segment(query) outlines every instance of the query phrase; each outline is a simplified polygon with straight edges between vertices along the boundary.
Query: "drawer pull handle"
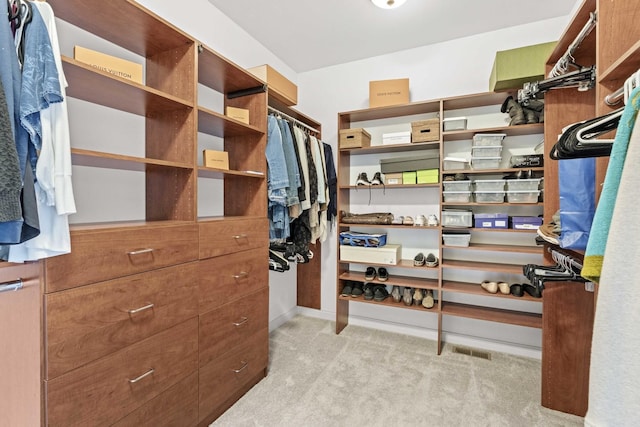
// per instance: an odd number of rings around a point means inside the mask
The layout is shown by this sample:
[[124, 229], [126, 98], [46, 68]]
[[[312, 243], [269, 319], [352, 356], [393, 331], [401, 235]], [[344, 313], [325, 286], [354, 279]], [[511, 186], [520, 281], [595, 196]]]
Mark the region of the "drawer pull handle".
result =
[[241, 321], [239, 322], [234, 322], [233, 325], [237, 327], [238, 327], [248, 322], [248, 318], [246, 317], [241, 317]]
[[244, 272], [240, 272], [239, 274], [233, 275], [233, 278], [237, 280], [241, 279], [248, 278], [249, 274], [250, 273]]
[[239, 373], [243, 371], [243, 370], [247, 368], [248, 364], [248, 362], [242, 361], [243, 366], [239, 369], [233, 369], [234, 374], [235, 373]]
[[153, 308], [155, 304], [151, 303], [147, 305], [136, 309], [127, 310], [130, 315], [132, 315], [148, 310]]
[[138, 377], [133, 379], [130, 379], [128, 380], [131, 385], [140, 381], [146, 377], [154, 373], [154, 368], [151, 368], [151, 369]]
[[155, 250], [152, 248], [145, 248], [147, 249], [142, 249], [128, 252], [128, 255], [132, 256], [139, 255], [152, 252]]
[[17, 280], [0, 284], [0, 292], [16, 291], [24, 287], [22, 279], [17, 279]]
[[242, 234], [238, 235], [234, 235], [233, 238], [237, 240], [241, 239], [245, 239], [249, 236], [246, 234]]

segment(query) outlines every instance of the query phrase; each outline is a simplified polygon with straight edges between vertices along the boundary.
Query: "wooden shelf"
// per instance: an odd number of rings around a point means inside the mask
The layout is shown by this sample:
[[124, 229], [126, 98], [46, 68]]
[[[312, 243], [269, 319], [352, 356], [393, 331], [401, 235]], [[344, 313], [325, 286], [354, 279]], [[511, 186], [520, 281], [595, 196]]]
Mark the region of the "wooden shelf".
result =
[[622, 79], [625, 80], [633, 73], [637, 72], [640, 67], [640, 39], [626, 52], [619, 58], [608, 68], [598, 75], [598, 83], [605, 83], [609, 81]]
[[154, 56], [159, 53], [193, 43], [193, 39], [147, 9], [135, 2], [124, 0], [48, 0], [57, 17], [144, 57]]
[[531, 246], [511, 245], [489, 244], [485, 244], [471, 243], [468, 247], [450, 246], [443, 245], [443, 249], [449, 249], [493, 251], [500, 252], [521, 253], [536, 254], [543, 255], [543, 247], [539, 246]]
[[364, 190], [368, 189], [377, 190], [400, 189], [430, 188], [440, 188], [440, 183], [435, 183], [431, 184], [411, 184], [403, 185], [405, 184], [393, 185], [373, 185], [369, 186], [341, 185], [340, 184], [339, 189], [343, 189]]
[[434, 113], [439, 113], [440, 109], [440, 100], [434, 100], [430, 101], [418, 102], [394, 106], [372, 108], [339, 113], [341, 120], [349, 122], [356, 122], [382, 119], [421, 114]]
[[499, 292], [492, 294], [482, 289], [479, 283], [473, 284], [473, 283], [449, 281], [443, 281], [442, 286], [442, 292], [452, 292], [491, 297], [497, 297], [521, 301], [542, 302], [543, 298], [534, 298], [526, 293], [521, 297], [515, 297], [517, 296], [503, 294]]
[[457, 303], [442, 302], [442, 314], [475, 319], [509, 324], [542, 329], [542, 315], [540, 314], [517, 311], [493, 308], [489, 307], [483, 307]]
[[443, 110], [447, 111], [450, 110], [455, 110], [472, 108], [495, 105], [500, 106], [509, 95], [515, 95], [514, 93], [500, 92], [501, 93], [493, 92], [485, 92], [487, 93], [482, 93], [459, 96], [451, 97], [443, 99]]
[[[539, 123], [535, 124], [530, 124], [514, 126], [485, 128], [479, 129], [471, 129], [456, 131], [451, 131], [443, 132], [443, 140], [446, 144], [447, 141], [472, 140], [474, 135], [478, 133], [505, 133], [507, 137], [514, 136], [519, 136], [535, 134], [544, 132], [544, 123]], [[502, 97], [504, 98], [507, 96], [503, 94]]]
[[480, 262], [457, 260], [449, 260], [445, 259], [441, 260], [442, 268], [472, 270], [493, 272], [510, 274], [523, 275], [522, 265], [493, 263]]
[[501, 206], [543, 206], [544, 204], [543, 202], [529, 203], [510, 203], [506, 202], [498, 203], [485, 203], [469, 202], [465, 203], [461, 202], [442, 202], [442, 206]]
[[425, 308], [421, 304], [420, 306], [414, 305], [409, 306], [405, 305], [402, 301], [398, 302], [393, 301], [392, 297], [390, 296], [383, 301], [380, 302], [372, 300], [365, 300], [363, 296], [356, 297], [352, 297], [338, 296], [338, 300], [371, 304], [385, 306], [419, 311], [427, 313], [432, 313], [436, 314], [439, 313], [438, 304], [437, 300], [434, 301], [434, 306], [430, 309]]
[[473, 170], [466, 170], [468, 169], [460, 170], [452, 170], [442, 171], [442, 175], [454, 175], [458, 173], [463, 173], [467, 175], [486, 174], [499, 174], [516, 173], [523, 170], [530, 170], [533, 172], [544, 172], [544, 167], [533, 167], [529, 168], [515, 168], [495, 169]]
[[259, 179], [266, 179], [266, 173], [256, 173], [244, 171], [227, 170], [221, 169], [211, 168], [199, 166], [198, 169], [198, 176], [204, 178], [222, 179], [225, 176], [238, 176], [254, 178]]
[[[433, 279], [405, 276], [401, 276], [390, 274], [389, 279], [385, 282], [378, 280], [369, 281], [365, 279], [365, 272], [359, 272], [349, 271], [342, 274], [338, 277], [342, 280], [347, 280], [378, 284], [387, 285], [394, 285], [406, 287], [438, 290], [438, 279]], [[426, 268], [425, 266], [420, 268]]]
[[254, 135], [259, 136], [265, 134], [260, 129], [254, 126], [243, 123], [223, 115], [207, 109], [203, 107], [198, 107], [198, 131], [203, 133], [222, 138], [229, 137]]
[[348, 264], [354, 264], [370, 266], [378, 267], [393, 268], [404, 268], [411, 269], [430, 270], [437, 273], [439, 270], [437, 266], [436, 267], [414, 266], [413, 263], [413, 259], [409, 260], [403, 259], [398, 262], [398, 264], [392, 265], [367, 262], [356, 262], [339, 260], [339, 263]]
[[200, 44], [198, 59], [198, 82], [218, 92], [226, 94], [231, 92], [258, 87], [264, 85], [265, 83], [241, 67], [228, 60], [206, 46]]
[[459, 231], [466, 230], [476, 232], [491, 232], [512, 233], [522, 233], [537, 234], [537, 230], [512, 229], [490, 228], [461, 228], [445, 227], [442, 231], [452, 231], [461, 230]]
[[70, 58], [62, 56], [62, 61], [65, 74], [70, 83], [67, 92], [68, 96], [141, 116], [145, 116], [155, 113], [193, 108], [193, 104], [164, 92], [151, 88], [97, 69]]
[[72, 149], [72, 161], [73, 165], [93, 167], [145, 172], [150, 165], [189, 170], [193, 169], [192, 165], [181, 163], [146, 158], [142, 158], [80, 149]]
[[344, 228], [356, 227], [379, 228], [393, 228], [409, 230], [429, 230], [438, 231], [442, 228], [439, 226], [426, 226], [404, 225], [399, 225], [391, 224], [387, 225], [383, 224], [357, 224], [339, 223], [339, 227]]
[[377, 145], [361, 148], [341, 148], [338, 150], [342, 153], [347, 152], [352, 155], [359, 154], [357, 155], [382, 153], [401, 152], [407, 152], [431, 149], [439, 149], [440, 144], [439, 140], [434, 142], [426, 142], [407, 144], [385, 145]]

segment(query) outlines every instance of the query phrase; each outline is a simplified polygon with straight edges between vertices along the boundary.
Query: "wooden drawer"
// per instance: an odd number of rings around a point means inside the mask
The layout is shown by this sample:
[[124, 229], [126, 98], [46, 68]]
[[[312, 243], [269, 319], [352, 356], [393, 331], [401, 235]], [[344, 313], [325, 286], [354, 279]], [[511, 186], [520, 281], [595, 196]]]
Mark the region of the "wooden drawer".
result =
[[137, 427], [142, 426], [165, 427], [179, 427], [196, 426], [198, 421], [198, 373], [194, 372], [186, 378], [164, 392], [113, 425], [113, 427]]
[[268, 361], [268, 328], [264, 327], [248, 341], [228, 352], [199, 369], [199, 420], [205, 419], [230, 397], [248, 383], [257, 375], [266, 369]]
[[45, 381], [46, 408], [49, 426], [97, 426], [110, 425], [137, 409], [195, 371], [198, 365], [198, 318], [194, 318], [117, 352], [52, 380]]
[[200, 366], [204, 366], [212, 360], [220, 356], [229, 350], [247, 341], [260, 330], [268, 326], [269, 294], [269, 288], [264, 288], [259, 291], [204, 314], [200, 316], [199, 331], [199, 338]]
[[45, 260], [46, 284], [45, 292], [53, 292], [97, 282], [196, 260], [197, 256], [197, 224], [160, 224], [135, 227], [75, 230], [71, 234], [72, 253]]
[[268, 219], [264, 218], [257, 218], [249, 219], [240, 218], [201, 222], [199, 225], [199, 259], [205, 259], [222, 255], [262, 247], [267, 249], [269, 245], [268, 240], [269, 236]]
[[45, 295], [46, 333], [46, 378], [50, 379], [116, 351], [195, 316], [198, 312], [197, 261], [186, 264], [165, 268], [96, 284]]
[[268, 268], [267, 263], [268, 259], [267, 248], [263, 249], [256, 249], [220, 257], [202, 260], [198, 263], [199, 267], [198, 279], [200, 288], [199, 292], [200, 300], [200, 313], [204, 313], [252, 293], [260, 289], [268, 286]]

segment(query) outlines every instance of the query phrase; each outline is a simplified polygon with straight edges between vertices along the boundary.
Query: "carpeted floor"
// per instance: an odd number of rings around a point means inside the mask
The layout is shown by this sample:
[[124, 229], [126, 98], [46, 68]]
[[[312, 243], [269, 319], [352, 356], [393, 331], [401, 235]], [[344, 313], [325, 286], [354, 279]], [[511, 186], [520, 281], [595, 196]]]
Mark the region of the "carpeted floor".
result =
[[349, 325], [339, 336], [334, 333], [334, 322], [301, 316], [296, 317], [271, 333], [269, 375], [252, 389], [231, 408], [210, 426], [217, 427], [259, 426], [263, 427], [290, 426], [318, 427], [347, 426], [351, 427], [366, 426], [519, 426], [583, 426], [583, 418], [547, 409], [540, 405], [540, 361], [493, 352], [490, 360], [453, 353], [446, 345], [441, 355], [436, 355], [436, 342], [418, 338]]

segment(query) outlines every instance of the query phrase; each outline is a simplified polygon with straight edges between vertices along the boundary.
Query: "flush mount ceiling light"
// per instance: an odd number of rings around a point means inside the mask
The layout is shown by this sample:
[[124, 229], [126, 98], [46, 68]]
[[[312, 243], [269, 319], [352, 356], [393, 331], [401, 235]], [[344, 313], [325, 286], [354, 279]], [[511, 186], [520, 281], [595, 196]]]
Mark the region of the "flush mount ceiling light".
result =
[[386, 9], [392, 9], [397, 8], [404, 4], [407, 0], [371, 0], [373, 4], [381, 8]]

